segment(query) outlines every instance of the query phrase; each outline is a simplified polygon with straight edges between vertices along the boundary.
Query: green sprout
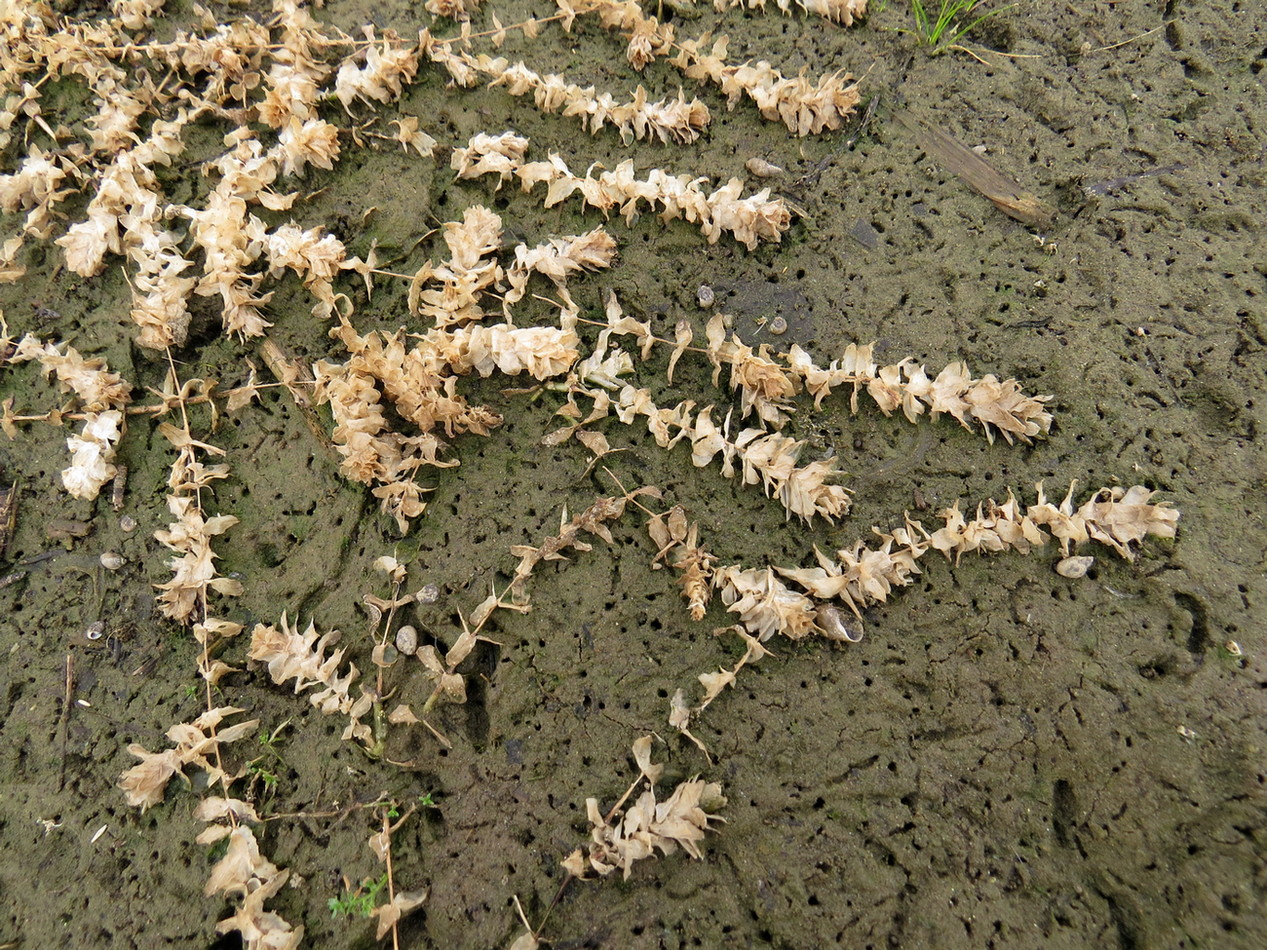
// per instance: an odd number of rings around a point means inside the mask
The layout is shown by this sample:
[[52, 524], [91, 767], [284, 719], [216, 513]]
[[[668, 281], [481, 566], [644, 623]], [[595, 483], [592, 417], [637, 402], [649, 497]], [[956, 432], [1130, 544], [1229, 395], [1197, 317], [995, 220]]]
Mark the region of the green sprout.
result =
[[342, 916], [368, 918], [377, 904], [379, 894], [386, 888], [388, 879], [386, 872], [377, 879], [366, 878], [354, 892], [346, 892], [340, 897], [331, 897], [327, 902], [334, 918]]
[[252, 776], [259, 779], [265, 787], [266, 792], [269, 794], [275, 793], [279, 780], [278, 776], [274, 773], [269, 771], [257, 764], [253, 763], [248, 768], [248, 773]]
[[901, 29], [897, 31], [913, 34], [921, 45], [929, 47], [930, 53], [935, 55], [950, 49], [961, 49], [960, 40], [987, 18], [1008, 9], [1011, 5], [977, 14], [977, 10], [985, 0], [940, 0], [936, 6], [926, 6], [924, 0], [910, 0], [911, 9], [915, 24], [914, 29]]
[[270, 797], [276, 793], [279, 782], [279, 775], [274, 769], [287, 766], [278, 748], [283, 738], [282, 733], [292, 722], [288, 719], [271, 732], [261, 731], [257, 741], [263, 753], [247, 763], [247, 772], [251, 777], [251, 787], [248, 793], [248, 798], [253, 798], [254, 785], [257, 781], [263, 785], [265, 797]]

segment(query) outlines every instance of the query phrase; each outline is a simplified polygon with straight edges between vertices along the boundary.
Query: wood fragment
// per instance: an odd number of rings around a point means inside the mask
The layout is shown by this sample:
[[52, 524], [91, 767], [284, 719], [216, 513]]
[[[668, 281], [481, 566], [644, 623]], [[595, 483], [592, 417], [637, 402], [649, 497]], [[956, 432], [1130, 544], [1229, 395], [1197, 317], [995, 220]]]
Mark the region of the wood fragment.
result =
[[92, 523], [70, 519], [52, 519], [45, 523], [45, 535], [50, 540], [60, 540], [64, 541], [86, 537], [92, 531]]
[[299, 409], [309, 429], [326, 450], [333, 452], [333, 446], [325, 427], [313, 407], [311, 386], [315, 385], [312, 374], [303, 361], [291, 357], [269, 336], [259, 346], [260, 355], [274, 375], [284, 386]]
[[997, 170], [980, 155], [947, 133], [924, 122], [904, 109], [894, 109], [893, 119], [914, 136], [931, 157], [993, 203], [999, 210], [1028, 227], [1050, 227], [1056, 216], [1056, 209], [1043, 201]]
[[15, 529], [18, 502], [20, 491], [20, 486], [17, 482], [5, 488], [0, 488], [0, 560], [4, 559], [6, 549]]

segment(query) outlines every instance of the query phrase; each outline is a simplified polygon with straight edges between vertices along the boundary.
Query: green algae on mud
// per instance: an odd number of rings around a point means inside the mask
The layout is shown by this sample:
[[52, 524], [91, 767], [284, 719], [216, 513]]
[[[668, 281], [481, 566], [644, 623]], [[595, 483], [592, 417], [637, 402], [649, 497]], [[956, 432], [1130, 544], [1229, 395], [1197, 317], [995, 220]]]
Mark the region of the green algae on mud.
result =
[[[1173, 947], [1264, 942], [1263, 549], [1264, 290], [1258, 248], [1263, 213], [1261, 48], [1223, 4], [1073, 11], [1026, 3], [988, 23], [991, 46], [1035, 58], [926, 58], [893, 32], [900, 5], [847, 32], [804, 17], [702, 11], [683, 31], [723, 23], [734, 53], [816, 73], [847, 63], [882, 100], [875, 123], [847, 150], [841, 133], [802, 141], [702, 88], [715, 121], [691, 148], [623, 147], [491, 90], [456, 92], [425, 74], [400, 104], [447, 146], [511, 126], [578, 167], [622, 158], [725, 179], [756, 154], [788, 170], [773, 182], [806, 212], [782, 243], [749, 253], [650, 217], [618, 229], [622, 264], [572, 290], [595, 313], [608, 286], [638, 315], [703, 322], [696, 289], [707, 283], [743, 338], [762, 341], [760, 320], [784, 316], [791, 339], [825, 357], [858, 340], [938, 366], [955, 358], [1056, 396], [1057, 429], [1033, 448], [989, 445], [944, 420], [921, 430], [877, 415], [802, 411], [795, 434], [836, 455], [861, 484], [852, 517], [835, 527], [788, 525], [778, 507], [624, 428], [607, 427], [621, 480], [657, 485], [688, 510], [721, 558], [802, 563], [811, 544], [840, 545], [919, 510], [1019, 490], [1147, 481], [1185, 514], [1177, 544], [1150, 542], [1133, 564], [1104, 559], [1076, 582], [1051, 572], [1052, 553], [929, 564], [923, 581], [867, 614], [867, 639], [853, 646], [783, 645], [716, 702], [698, 730], [716, 764], [674, 737], [657, 751], [671, 783], [698, 773], [722, 782], [730, 802], [699, 863], [677, 856], [638, 866], [629, 880], [572, 884], [542, 934], [559, 946], [881, 945]], [[337, 740], [340, 728], [255, 672], [225, 679], [219, 695], [285, 734], [272, 813], [333, 811], [358, 800], [436, 798], [395, 836], [394, 869], [406, 887], [431, 886], [429, 902], [400, 928], [407, 945], [504, 947], [517, 933], [512, 894], [539, 923], [559, 889], [559, 860], [585, 839], [584, 798], [610, 806], [626, 787], [632, 738], [665, 727], [669, 694], [738, 657], [709, 631], [727, 621], [720, 606], [694, 625], [636, 521], [626, 518], [607, 544], [532, 579], [533, 613], [503, 617], [470, 662], [470, 700], [434, 716], [451, 749], [422, 733], [393, 731], [384, 764]], [[0, 463], [23, 487], [5, 572], [27, 572], [0, 590], [4, 710], [0, 795], [0, 940], [31, 946], [211, 945], [225, 906], [201, 893], [213, 856], [195, 844], [194, 795], [173, 783], [164, 804], [139, 816], [114, 788], [132, 740], [156, 748], [166, 728], [202, 712], [193, 640], [156, 616], [151, 585], [169, 576], [153, 531], [165, 524], [166, 444], [138, 422], [120, 448], [130, 471], [125, 511], [67, 500], [57, 487], [66, 433], [39, 425], [0, 445]], [[403, 543], [365, 490], [345, 482], [294, 406], [274, 390], [213, 434], [234, 470], [209, 507], [243, 519], [224, 539], [222, 571], [244, 581], [234, 620], [318, 619], [369, 665], [361, 596], [384, 588], [370, 562], [395, 549], [411, 556], [411, 581], [436, 583], [443, 597], [405, 618], [450, 645], [456, 621], [514, 568], [508, 549], [552, 534], [560, 516], [613, 491], [575, 446], [540, 447], [559, 399], [506, 396], [495, 378], [466, 390], [507, 417], [491, 439], [455, 439], [459, 468], [438, 473], [430, 509]], [[431, 228], [478, 202], [496, 207], [516, 237], [533, 241], [594, 226], [596, 217], [479, 183], [455, 183], [449, 169], [383, 150], [342, 162], [294, 217], [332, 228], [353, 249], [403, 259]], [[372, 945], [371, 924], [330, 918], [327, 899], [379, 869], [365, 842], [377, 827], [370, 815], [270, 820], [260, 835], [269, 858], [305, 880], [270, 903], [321, 947]], [[90, 282], [66, 276], [49, 247], [0, 301], [13, 329], [73, 340], [142, 386], [161, 386], [163, 367], [129, 344], [126, 286], [117, 268]], [[948, 128], [1061, 209], [1042, 242], [940, 171], [885, 119], [889, 97], [931, 103]], [[615, 89], [633, 85], [615, 40], [583, 22], [572, 37], [548, 28], [523, 54]], [[283, 347], [313, 360], [334, 352], [294, 278], [280, 282], [270, 315]], [[181, 372], [241, 380], [243, 350], [218, 336], [218, 314], [200, 311]], [[368, 20], [407, 33], [430, 20], [408, 4], [328, 4], [318, 15], [351, 31]], [[391, 331], [406, 318], [405, 287], [381, 282], [356, 318]], [[58, 404], [55, 392], [26, 366], [0, 375], [0, 395], [40, 409]], [[668, 400], [709, 393], [708, 368], [684, 359]], [[52, 517], [91, 522], [93, 533], [66, 549], [43, 534]], [[655, 64], [644, 77], [654, 96], [675, 90], [679, 74]], [[1092, 186], [1162, 166], [1182, 166], [1102, 192]], [[117, 573], [89, 566], [106, 549], [127, 557]], [[400, 683], [412, 701], [423, 698], [420, 674]], [[102, 618], [108, 635], [91, 642], [82, 632]], [[860, 221], [874, 232], [873, 247], [851, 235]], [[494, 4], [505, 23], [529, 7]], [[68, 656], [76, 702], [64, 705]]]

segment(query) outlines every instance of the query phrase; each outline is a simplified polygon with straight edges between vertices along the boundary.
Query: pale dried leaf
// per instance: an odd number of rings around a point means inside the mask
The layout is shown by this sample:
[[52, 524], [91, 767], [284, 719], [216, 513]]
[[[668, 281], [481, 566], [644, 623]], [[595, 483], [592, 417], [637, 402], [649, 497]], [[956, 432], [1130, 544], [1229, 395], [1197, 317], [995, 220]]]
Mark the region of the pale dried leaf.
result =
[[395, 724], [415, 724], [421, 721], [413, 712], [409, 705], [402, 703], [397, 706], [389, 713], [387, 718], [390, 723]]
[[371, 912], [371, 916], [378, 918], [376, 939], [381, 940], [390, 932], [400, 919], [417, 909], [426, 899], [429, 893], [428, 887], [419, 890], [406, 892], [398, 892], [392, 900], [375, 908]]
[[633, 755], [641, 773], [651, 785], [656, 785], [663, 771], [663, 765], [653, 765], [650, 759], [653, 736], [647, 735], [635, 740], [632, 747]]

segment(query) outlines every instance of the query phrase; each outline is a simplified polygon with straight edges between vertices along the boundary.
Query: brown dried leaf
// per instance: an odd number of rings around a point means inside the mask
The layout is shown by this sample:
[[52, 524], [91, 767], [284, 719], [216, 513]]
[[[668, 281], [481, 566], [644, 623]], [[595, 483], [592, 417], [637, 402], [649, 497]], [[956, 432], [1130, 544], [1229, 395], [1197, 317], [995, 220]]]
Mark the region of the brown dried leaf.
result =
[[672, 384], [674, 371], [678, 361], [686, 350], [691, 345], [693, 338], [693, 331], [690, 323], [686, 318], [681, 318], [676, 322], [675, 333], [675, 345], [669, 360], [667, 370], [667, 380]]
[[445, 672], [445, 667], [435, 646], [431, 645], [424, 645], [418, 648], [415, 654], [427, 669], [431, 673], [438, 677]]
[[576, 439], [597, 456], [596, 460], [613, 451], [603, 433], [593, 430], [581, 430], [576, 433]]
[[472, 629], [477, 629], [481, 628], [491, 614], [499, 605], [499, 599], [496, 594], [491, 594], [487, 598], [478, 605], [472, 613], [469, 619]]

